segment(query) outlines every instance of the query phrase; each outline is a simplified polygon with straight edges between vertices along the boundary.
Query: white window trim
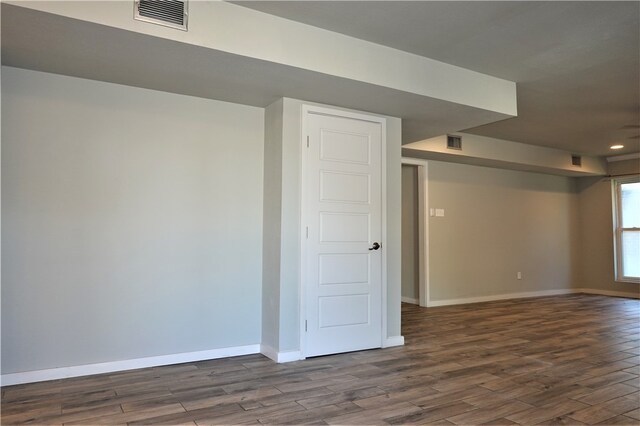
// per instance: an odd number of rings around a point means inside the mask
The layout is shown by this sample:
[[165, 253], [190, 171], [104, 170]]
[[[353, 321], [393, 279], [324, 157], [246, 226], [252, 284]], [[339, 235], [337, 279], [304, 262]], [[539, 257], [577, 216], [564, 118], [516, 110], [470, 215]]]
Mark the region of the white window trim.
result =
[[640, 283], [640, 278], [636, 277], [628, 277], [623, 275], [622, 254], [622, 232], [626, 230], [629, 231], [638, 230], [638, 228], [622, 228], [617, 225], [622, 223], [622, 210], [620, 205], [621, 201], [621, 184], [640, 182], [640, 176], [630, 176], [628, 177], [612, 178], [613, 210], [613, 223], [614, 245], [614, 256], [615, 278], [615, 282]]

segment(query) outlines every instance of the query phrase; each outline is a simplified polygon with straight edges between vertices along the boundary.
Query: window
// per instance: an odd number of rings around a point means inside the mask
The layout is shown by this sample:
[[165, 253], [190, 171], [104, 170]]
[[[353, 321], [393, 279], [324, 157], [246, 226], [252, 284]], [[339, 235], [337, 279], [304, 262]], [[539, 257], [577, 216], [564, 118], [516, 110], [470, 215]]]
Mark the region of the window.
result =
[[640, 177], [617, 179], [613, 181], [614, 195], [614, 221], [615, 243], [616, 281], [635, 282], [640, 283]]

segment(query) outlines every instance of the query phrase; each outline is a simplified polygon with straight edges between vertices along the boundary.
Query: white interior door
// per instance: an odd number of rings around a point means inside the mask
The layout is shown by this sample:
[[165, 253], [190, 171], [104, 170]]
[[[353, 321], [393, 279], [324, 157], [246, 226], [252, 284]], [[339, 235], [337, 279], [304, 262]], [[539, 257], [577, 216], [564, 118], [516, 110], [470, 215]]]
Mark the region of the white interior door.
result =
[[305, 357], [380, 347], [382, 343], [382, 253], [384, 246], [382, 239], [382, 123], [308, 112], [306, 116], [306, 127], [308, 134], [307, 158], [305, 162], [305, 218], [308, 229], [305, 254], [306, 343]]

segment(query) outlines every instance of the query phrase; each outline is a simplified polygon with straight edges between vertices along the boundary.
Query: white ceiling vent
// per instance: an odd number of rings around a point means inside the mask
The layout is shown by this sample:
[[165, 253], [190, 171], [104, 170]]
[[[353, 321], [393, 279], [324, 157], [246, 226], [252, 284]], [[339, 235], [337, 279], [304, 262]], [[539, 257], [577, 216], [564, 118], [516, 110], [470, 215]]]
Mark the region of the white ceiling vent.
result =
[[135, 19], [187, 31], [188, 5], [188, 0], [135, 0], [134, 15]]
[[461, 138], [462, 137], [458, 136], [447, 135], [447, 148], [450, 149], [462, 150]]

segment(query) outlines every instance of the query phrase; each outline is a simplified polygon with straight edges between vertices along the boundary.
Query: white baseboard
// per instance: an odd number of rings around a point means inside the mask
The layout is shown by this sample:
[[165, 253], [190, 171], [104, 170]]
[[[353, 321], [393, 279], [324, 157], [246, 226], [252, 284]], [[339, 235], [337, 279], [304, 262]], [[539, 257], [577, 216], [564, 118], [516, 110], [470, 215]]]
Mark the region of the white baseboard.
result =
[[[296, 361], [304, 359], [300, 351], [277, 352], [268, 345], [255, 344], [251, 345], [225, 348], [202, 351], [167, 355], [85, 365], [38, 370], [16, 373], [4, 374], [0, 376], [0, 386], [6, 386], [106, 373], [198, 361], [261, 353], [276, 362], [281, 363]], [[478, 297], [433, 301], [429, 301], [428, 306], [432, 307], [475, 303], [491, 301], [580, 293], [619, 297], [640, 298], [640, 293], [632, 293], [595, 289], [575, 288], [568, 289], [515, 293]], [[384, 348], [404, 345], [404, 336], [393, 336], [385, 339], [382, 346]]]
[[260, 353], [274, 361], [278, 363], [284, 363], [296, 361], [300, 360], [305, 359], [302, 355], [301, 351], [293, 351], [279, 352], [270, 346], [262, 344], [264, 345], [260, 345]]
[[617, 291], [613, 291], [596, 289], [580, 288], [582, 289], [576, 289], [576, 293], [583, 293], [601, 295], [618, 297], [635, 298], [637, 299], [640, 298], [640, 292], [634, 293], [630, 293]]
[[414, 298], [404, 297], [404, 296], [400, 298], [402, 302], [417, 305], [419, 305], [419, 300]]
[[640, 293], [632, 293], [594, 289], [580, 288], [574, 288], [570, 289], [548, 290], [541, 291], [514, 293], [478, 297], [455, 299], [441, 300], [428, 302], [428, 307], [433, 307], [455, 305], [493, 301], [524, 298], [540, 297], [558, 295], [582, 293], [591, 294], [620, 297], [636, 298], [640, 298]]
[[280, 363], [284, 363], [302, 360], [306, 358], [302, 356], [302, 355], [301, 351], [289, 351], [285, 352], [279, 352], [278, 355], [277, 362]]
[[273, 348], [270, 346], [265, 344], [261, 344], [260, 347], [260, 353], [266, 357], [276, 362], [277, 362], [277, 351]]
[[5, 386], [28, 383], [107, 373], [159, 366], [199, 361], [237, 356], [260, 353], [260, 344], [225, 348], [202, 351], [134, 359], [84, 365], [6, 374], [0, 376], [0, 386]]
[[384, 340], [383, 345], [382, 347], [385, 348], [397, 346], [403, 346], [404, 344], [404, 336], [391, 336], [393, 337], [388, 337]]
[[523, 298], [539, 297], [557, 295], [569, 294], [576, 293], [576, 289], [562, 289], [558, 290], [550, 290], [530, 292], [513, 293], [497, 295], [474, 297], [457, 299], [439, 300], [435, 301], [431, 300], [428, 303], [428, 307], [433, 307], [454, 305], [474, 303], [503, 300]]
[[270, 359], [276, 362], [277, 362], [278, 354], [276, 350], [270, 346], [265, 344], [261, 344], [260, 347], [260, 353]]

